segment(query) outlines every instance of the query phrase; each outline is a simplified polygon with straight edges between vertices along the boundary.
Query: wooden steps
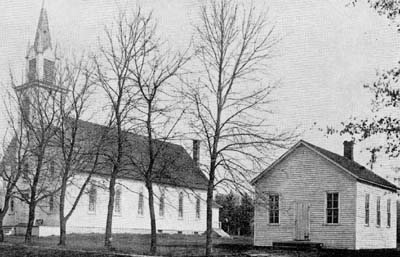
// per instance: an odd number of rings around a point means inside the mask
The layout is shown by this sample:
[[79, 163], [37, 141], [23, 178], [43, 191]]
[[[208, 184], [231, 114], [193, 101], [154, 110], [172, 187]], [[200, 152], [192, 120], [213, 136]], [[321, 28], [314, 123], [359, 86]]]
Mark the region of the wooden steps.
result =
[[231, 236], [222, 229], [220, 228], [214, 228], [212, 229], [215, 234], [220, 237], [226, 238], [230, 238]]

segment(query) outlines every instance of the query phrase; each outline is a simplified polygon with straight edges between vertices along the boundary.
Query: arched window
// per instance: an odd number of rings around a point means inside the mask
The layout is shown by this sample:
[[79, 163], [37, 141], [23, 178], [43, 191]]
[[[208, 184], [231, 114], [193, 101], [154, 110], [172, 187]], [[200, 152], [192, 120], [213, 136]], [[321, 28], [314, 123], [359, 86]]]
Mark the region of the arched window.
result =
[[179, 195], [178, 210], [178, 216], [179, 218], [183, 218], [183, 192], [180, 192]]
[[95, 187], [96, 186], [92, 186], [89, 192], [89, 212], [95, 212], [96, 210], [97, 191]]
[[49, 211], [52, 212], [54, 211], [54, 196], [52, 195], [50, 196], [49, 197]]
[[13, 213], [15, 212], [15, 203], [14, 198], [11, 198], [10, 203], [10, 212]]
[[115, 213], [121, 213], [121, 189], [119, 188], [117, 188], [115, 194], [114, 209]]
[[200, 196], [197, 196], [196, 199], [196, 211], [195, 209], [196, 213], [196, 218], [199, 219], [200, 219], [201, 206], [200, 205]]
[[143, 211], [144, 199], [143, 192], [141, 192], [139, 193], [138, 206], [138, 213], [139, 215], [143, 215]]
[[50, 177], [54, 177], [55, 173], [55, 162], [53, 159], [50, 163], [49, 168]]
[[162, 217], [164, 216], [165, 200], [165, 194], [163, 191], [160, 196], [159, 211], [159, 216]]

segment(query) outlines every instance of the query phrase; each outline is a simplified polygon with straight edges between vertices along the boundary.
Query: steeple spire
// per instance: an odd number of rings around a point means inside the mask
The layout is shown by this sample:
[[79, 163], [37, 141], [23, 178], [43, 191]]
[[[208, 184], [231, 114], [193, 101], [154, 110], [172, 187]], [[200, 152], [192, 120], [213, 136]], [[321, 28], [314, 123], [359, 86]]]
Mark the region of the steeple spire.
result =
[[44, 0], [43, 0], [42, 5], [41, 11], [38, 23], [34, 44], [34, 49], [37, 53], [41, 53], [45, 51], [45, 50], [49, 48], [52, 49], [50, 33], [47, 15], [46, 9], [44, 7]]

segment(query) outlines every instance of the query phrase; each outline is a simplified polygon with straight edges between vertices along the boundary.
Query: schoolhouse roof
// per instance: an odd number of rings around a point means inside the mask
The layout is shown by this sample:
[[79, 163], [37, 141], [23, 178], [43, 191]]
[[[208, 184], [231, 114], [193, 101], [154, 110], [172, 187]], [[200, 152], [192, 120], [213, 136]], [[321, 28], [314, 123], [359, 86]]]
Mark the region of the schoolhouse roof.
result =
[[254, 185], [259, 179], [292, 152], [300, 146], [304, 146], [320, 155], [326, 159], [354, 177], [357, 181], [365, 183], [382, 188], [388, 190], [393, 191], [397, 191], [399, 188], [395, 185], [387, 180], [381, 177], [375, 173], [364, 166], [352, 160], [340, 155], [325, 149], [312, 144], [303, 140], [301, 140], [291, 148], [277, 160], [273, 163], [265, 170], [250, 182]]

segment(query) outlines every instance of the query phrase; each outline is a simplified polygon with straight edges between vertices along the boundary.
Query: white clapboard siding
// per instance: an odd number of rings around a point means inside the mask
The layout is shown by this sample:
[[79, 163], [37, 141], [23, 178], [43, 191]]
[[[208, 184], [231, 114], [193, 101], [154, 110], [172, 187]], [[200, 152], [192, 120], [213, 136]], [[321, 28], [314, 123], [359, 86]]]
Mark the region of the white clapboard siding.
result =
[[[356, 249], [389, 248], [396, 248], [397, 215], [397, 208], [396, 203], [398, 199], [397, 194], [377, 187], [357, 182], [357, 198], [356, 231]], [[365, 196], [368, 192], [369, 196], [369, 225], [365, 225]], [[377, 227], [377, 196], [380, 196], [381, 225]], [[387, 199], [390, 199], [391, 205], [390, 211], [391, 211], [390, 227], [387, 226]]]
[[[156, 185], [154, 186], [155, 196], [154, 203], [157, 222], [157, 229], [165, 231], [172, 230], [186, 232], [203, 232], [205, 229], [205, 214], [206, 216], [205, 202], [201, 200], [201, 208], [200, 219], [196, 218], [195, 205], [195, 194], [199, 194], [203, 200], [206, 199], [206, 191], [198, 190], [193, 191], [188, 189], [172, 187], [171, 186], [163, 187], [165, 191], [165, 209], [164, 217], [159, 217], [159, 204], [160, 188]], [[148, 194], [143, 182], [131, 180], [121, 180], [119, 187], [121, 191], [121, 214], [114, 214], [113, 223], [113, 230], [122, 232], [126, 229], [139, 230], [150, 230], [150, 220], [148, 204]], [[88, 210], [89, 197], [86, 193], [69, 221], [69, 226], [72, 230], [84, 227], [92, 227], [95, 229], [104, 229], [107, 214], [108, 196], [108, 191], [98, 187], [97, 192], [96, 212], [91, 214]], [[181, 219], [178, 214], [178, 200], [180, 192], [183, 192], [183, 216]], [[139, 192], [143, 193], [144, 197], [143, 216], [138, 213]]]
[[[269, 224], [267, 203], [261, 201], [257, 203], [255, 214], [254, 244], [258, 246], [271, 246], [273, 242], [282, 241], [291, 241], [295, 239], [295, 223], [294, 210], [296, 201], [307, 201], [310, 205], [310, 233], [309, 237], [311, 241], [323, 243], [325, 247], [355, 249], [355, 227], [356, 197], [356, 180], [336, 166], [316, 153], [304, 146], [300, 146], [290, 154], [265, 175], [257, 181], [255, 186], [257, 194], [265, 195], [271, 192], [280, 194], [280, 225]], [[339, 225], [330, 225], [326, 224], [325, 210], [327, 192], [339, 192]]]
[[[154, 184], [154, 190], [155, 194], [154, 201], [154, 205], [157, 224], [157, 231], [165, 233], [203, 233], [206, 229], [206, 190], [201, 190], [177, 187], [166, 185], [160, 185]], [[121, 213], [114, 213], [112, 229], [114, 233], [150, 233], [150, 220], [148, 202], [148, 194], [143, 182], [129, 179], [122, 179], [117, 181], [117, 187], [121, 192]], [[108, 181], [101, 177], [96, 177], [92, 179], [96, 186], [97, 193], [96, 208], [96, 212], [89, 212], [89, 196], [87, 192], [83, 195], [73, 214], [68, 221], [67, 226], [67, 233], [103, 233], [105, 229], [108, 201], [108, 193], [107, 189]], [[54, 210], [50, 213], [48, 199], [41, 201], [36, 209], [35, 220], [42, 220], [43, 235], [58, 234], [59, 228], [58, 199], [56, 195], [54, 199]], [[18, 224], [26, 224], [28, 220], [28, 206], [15, 199], [15, 210], [13, 213], [9, 212], [5, 219], [4, 225], [9, 226], [14, 226]], [[74, 199], [78, 193], [78, 187], [83, 183], [85, 176], [77, 175], [74, 180], [74, 185], [70, 185], [67, 190], [66, 212], [70, 209]], [[160, 216], [159, 207], [159, 202], [160, 190], [164, 190], [165, 194], [165, 203], [164, 216]], [[213, 208], [213, 217], [212, 221], [213, 227], [219, 227], [219, 208]], [[138, 213], [139, 192], [143, 192], [144, 197], [143, 208], [143, 216]], [[183, 217], [178, 216], [179, 195], [182, 191], [183, 195]], [[196, 197], [200, 195], [200, 219], [196, 214]], [[92, 187], [87, 186], [87, 191]]]

